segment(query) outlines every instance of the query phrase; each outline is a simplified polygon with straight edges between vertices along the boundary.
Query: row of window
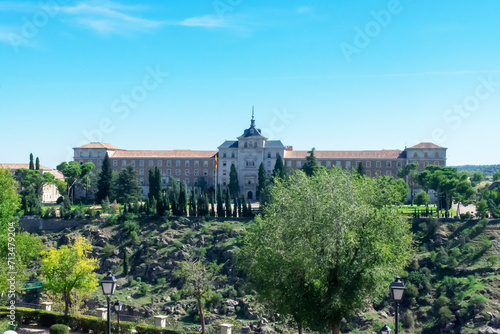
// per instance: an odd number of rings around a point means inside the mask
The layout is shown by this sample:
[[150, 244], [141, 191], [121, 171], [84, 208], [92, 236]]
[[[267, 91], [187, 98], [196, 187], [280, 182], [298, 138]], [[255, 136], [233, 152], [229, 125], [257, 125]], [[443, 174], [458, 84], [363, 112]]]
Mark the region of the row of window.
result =
[[[338, 160], [334, 164], [339, 167], [343, 167], [347, 168], [356, 167], [362, 162], [357, 160], [354, 166], [351, 165], [351, 161], [344, 161], [344, 165], [342, 165], [342, 161]], [[398, 168], [402, 168], [402, 161], [385, 161], [385, 168], [391, 168], [396, 165]], [[326, 168], [332, 167], [333, 161], [318, 161], [319, 164], [328, 167]], [[372, 161], [365, 161], [365, 168], [372, 168]], [[382, 161], [376, 161], [374, 167], [378, 168], [382, 168]], [[295, 161], [295, 167], [300, 168], [302, 167], [302, 161], [298, 160], [300, 161]], [[293, 167], [291, 160], [287, 160], [286, 164], [288, 168], [289, 167]]]
[[[184, 163], [184, 167], [190, 167], [191, 165], [191, 161], [189, 160], [185, 160]], [[193, 166], [195, 167], [199, 167], [200, 165], [200, 161], [198, 160], [194, 160], [193, 162]], [[166, 160], [165, 164], [168, 168], [172, 166], [172, 160]], [[153, 168], [154, 164], [154, 160], [148, 160], [148, 166]], [[157, 166], [162, 168], [163, 164], [163, 160], [157, 160]], [[181, 167], [181, 160], [175, 160], [175, 166], [177, 167]], [[204, 159], [203, 163], [203, 167], [208, 167], [209, 165], [209, 161]], [[139, 160], [139, 166], [145, 166], [145, 160]], [[122, 167], [127, 165], [127, 160], [123, 159], [121, 162]], [[113, 166], [118, 166], [119, 162], [115, 159], [113, 159]], [[136, 160], [130, 160], [130, 165], [135, 166], [136, 164]]]
[[[429, 158], [429, 156], [428, 152], [424, 152], [424, 158]], [[434, 156], [435, 158], [439, 158], [439, 152], [435, 152]], [[418, 158], [418, 156], [417, 152], [414, 152], [413, 156], [414, 158]]]
[[[172, 171], [171, 169], [168, 169], [164, 170], [160, 170], [161, 175], [164, 176], [170, 176], [172, 175]], [[181, 169], [175, 169], [175, 176], [181, 176], [182, 174]], [[190, 176], [191, 172], [192, 171], [188, 169], [184, 169], [184, 173], [182, 173], [186, 176]], [[198, 169], [194, 169], [193, 171], [193, 175], [196, 176], [200, 176], [200, 170]], [[209, 176], [209, 171], [205, 168], [202, 172], [203, 177], [204, 176]], [[140, 177], [141, 176], [145, 175], [145, 170], [140, 168], [138, 173]], [[213, 176], [215, 176], [215, 170], [212, 171]], [[115, 168], [114, 171], [118, 171]]]
[[[185, 178], [185, 180], [184, 180], [187, 186], [190, 186], [191, 185], [191, 181], [190, 178]], [[139, 177], [139, 182], [143, 187], [145, 184], [145, 180], [142, 176], [140, 179]], [[162, 180], [162, 184], [167, 184], [167, 180], [163, 179]], [[180, 179], [177, 180], [180, 181]]]

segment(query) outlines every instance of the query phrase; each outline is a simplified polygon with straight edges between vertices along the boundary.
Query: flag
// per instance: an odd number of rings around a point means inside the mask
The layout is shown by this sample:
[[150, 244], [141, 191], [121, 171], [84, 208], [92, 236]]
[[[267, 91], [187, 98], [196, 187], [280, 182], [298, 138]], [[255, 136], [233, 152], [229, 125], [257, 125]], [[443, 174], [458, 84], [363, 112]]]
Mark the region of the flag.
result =
[[216, 171], [218, 168], [218, 158], [216, 154], [215, 156], [215, 165]]

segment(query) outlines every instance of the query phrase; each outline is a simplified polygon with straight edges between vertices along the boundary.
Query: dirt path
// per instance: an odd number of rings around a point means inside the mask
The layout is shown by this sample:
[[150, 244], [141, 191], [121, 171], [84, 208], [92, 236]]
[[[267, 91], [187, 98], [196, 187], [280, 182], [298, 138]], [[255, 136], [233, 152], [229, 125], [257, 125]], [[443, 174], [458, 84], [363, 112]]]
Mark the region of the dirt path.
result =
[[[48, 327], [44, 327], [33, 324], [24, 324], [15, 331], [19, 334], [49, 334], [50, 330], [50, 328]], [[84, 334], [83, 332], [73, 331], [70, 330], [69, 333], [72, 334]]]

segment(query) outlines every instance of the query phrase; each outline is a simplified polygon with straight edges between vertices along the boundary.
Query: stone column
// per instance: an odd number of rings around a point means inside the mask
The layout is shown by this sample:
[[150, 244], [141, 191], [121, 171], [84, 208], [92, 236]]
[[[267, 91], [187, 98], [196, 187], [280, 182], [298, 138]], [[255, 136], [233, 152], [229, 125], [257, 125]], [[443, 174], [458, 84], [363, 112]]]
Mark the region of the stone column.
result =
[[230, 324], [221, 324], [220, 327], [220, 331], [221, 329], [220, 333], [223, 334], [231, 334], [231, 327], [234, 325]]
[[155, 326], [165, 328], [166, 326], [166, 322], [167, 316], [163, 315], [156, 315], [158, 316], [154, 316], [155, 322]]
[[98, 308], [96, 309], [97, 311], [97, 317], [103, 319], [103, 320], [107, 320], [107, 308]]

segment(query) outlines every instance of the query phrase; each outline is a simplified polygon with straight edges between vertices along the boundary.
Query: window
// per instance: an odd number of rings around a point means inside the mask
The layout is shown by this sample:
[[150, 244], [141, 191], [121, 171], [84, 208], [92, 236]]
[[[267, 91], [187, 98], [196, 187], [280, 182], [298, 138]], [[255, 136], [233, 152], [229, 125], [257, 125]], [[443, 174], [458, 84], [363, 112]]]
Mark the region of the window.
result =
[[143, 185], [144, 185], [144, 178], [140, 178], [140, 184]]
[[167, 160], [166, 162], [166, 166], [169, 167], [171, 166], [171, 160]]
[[208, 167], [208, 161], [204, 161], [203, 164], [204, 167]]
[[425, 152], [424, 154], [424, 158], [428, 158], [428, 152]]
[[255, 166], [255, 161], [251, 160], [247, 160], [246, 162], [246, 166], [248, 167], [252, 167]]
[[291, 160], [287, 160], [286, 164], [288, 166], [286, 167], [291, 167], [292, 165], [292, 161]]
[[167, 169], [166, 172], [167, 176], [170, 176], [171, 174], [171, 169]]
[[175, 175], [178, 176], [182, 175], [181, 174], [181, 170], [180, 169], [176, 169], [175, 171]]
[[199, 175], [199, 171], [200, 170], [196, 169], [194, 171], [194, 176], [198, 176]]
[[185, 169], [185, 176], [189, 176], [190, 174], [190, 170], [189, 169]]
[[154, 162], [152, 161], [154, 160], [149, 160], [149, 166], [152, 167]]
[[122, 160], [122, 166], [126, 166], [126, 160]]
[[134, 166], [135, 166], [135, 162], [137, 162], [135, 160], [131, 160], [131, 165]]
[[244, 148], [247, 148], [248, 146], [247, 142], [244, 143]]
[[371, 168], [371, 161], [366, 161], [366, 166], [367, 168]]
[[189, 178], [185, 178], [185, 181], [186, 185], [190, 185], [190, 179]]
[[235, 154], [233, 151], [231, 154], [232, 159], [233, 158], [235, 158]]
[[277, 158], [280, 156], [279, 153], [276, 153], [275, 156]]
[[397, 167], [400, 168], [402, 167], [402, 162], [400, 161], [397, 162]]
[[296, 163], [296, 167], [299, 168], [301, 168], [301, 161], [297, 161]]
[[205, 169], [203, 172], [204, 177], [205, 176], [208, 176], [208, 170]]
[[140, 164], [138, 165], [143, 166], [144, 166], [144, 160], [140, 160]]
[[269, 158], [271, 158], [271, 153], [268, 153], [267, 156]]
[[101, 157], [101, 152], [98, 152], [97, 157]]
[[226, 181], [223, 181], [223, 186], [226, 186]]
[[381, 161], [377, 161], [376, 164], [376, 168], [381, 168]]
[[380, 170], [377, 170], [375, 173], [376, 176], [380, 176], [381, 174]]
[[180, 167], [181, 163], [180, 160], [176, 160], [176, 167]]
[[162, 165], [162, 160], [158, 160], [158, 166], [161, 167]]
[[371, 177], [371, 171], [367, 170], [369, 171], [366, 171], [366, 175], [369, 177]]
[[345, 167], [348, 168], [352, 167], [351, 166], [351, 161], [346, 161]]
[[113, 165], [114, 167], [118, 166], [118, 161], [117, 160], [113, 160]]
[[429, 162], [428, 164], [428, 161], [425, 161], [424, 164], [424, 168], [428, 166]]
[[434, 165], [438, 166], [439, 165], [439, 161], [434, 161]]
[[196, 160], [194, 162], [194, 167], [199, 167], [199, 162], [200, 161]]
[[84, 157], [84, 155], [83, 151], [78, 152], [80, 153], [80, 157]]
[[223, 166], [224, 168], [227, 164], [226, 160], [225, 162], [224, 160], [222, 164]]
[[413, 157], [416, 158], [418, 157], [417, 151], [416, 153], [415, 151]]
[[185, 162], [185, 167], [190, 167], [190, 162], [191, 161], [187, 160]]
[[139, 171], [139, 175], [144, 175], [144, 169], [140, 169]]
[[225, 170], [223, 170], [223, 176], [226, 176], [227, 175], [227, 171]]
[[386, 176], [391, 176], [392, 174], [393, 173], [389, 170], [386, 170]]
[[326, 161], [326, 167], [329, 168], [331, 167], [331, 161]]
[[341, 161], [336, 161], [336, 165], [337, 167], [341, 167]]
[[223, 158], [226, 158], [226, 152], [223, 153]]
[[439, 153], [437, 152], [435, 152], [435, 158], [439, 158]]
[[392, 166], [392, 165], [391, 161], [387, 161], [386, 164], [386, 168], [391, 168]]

